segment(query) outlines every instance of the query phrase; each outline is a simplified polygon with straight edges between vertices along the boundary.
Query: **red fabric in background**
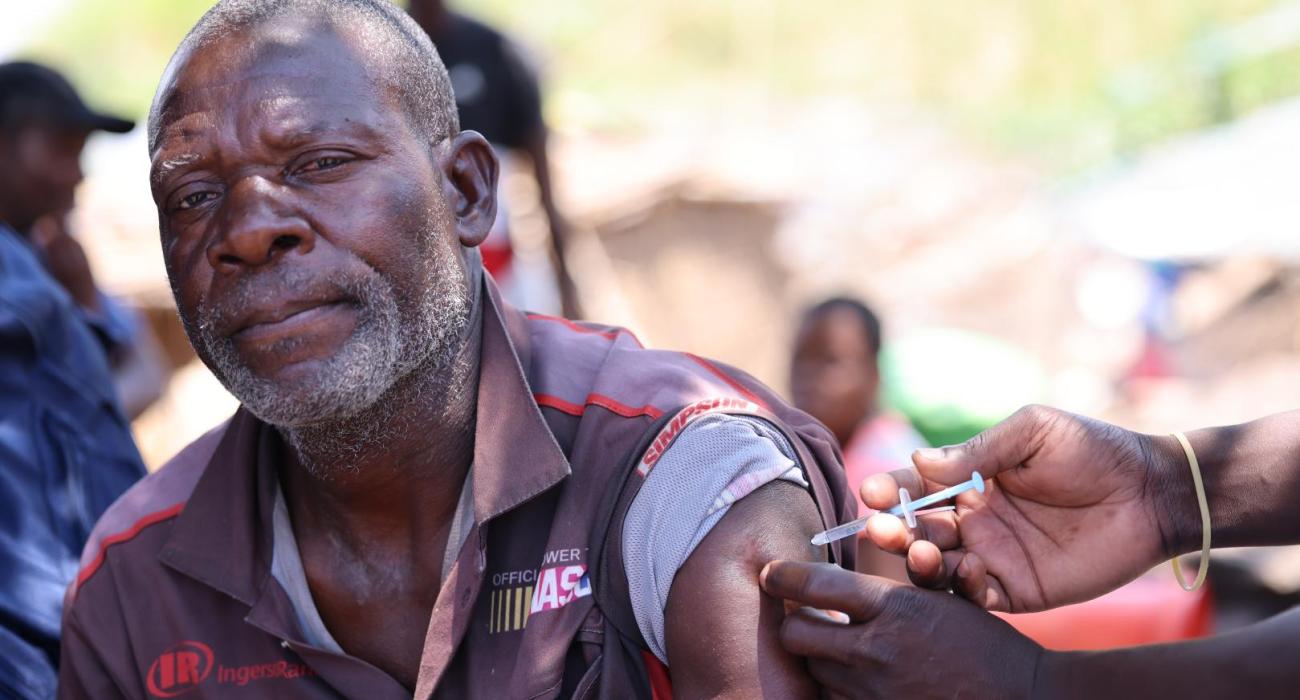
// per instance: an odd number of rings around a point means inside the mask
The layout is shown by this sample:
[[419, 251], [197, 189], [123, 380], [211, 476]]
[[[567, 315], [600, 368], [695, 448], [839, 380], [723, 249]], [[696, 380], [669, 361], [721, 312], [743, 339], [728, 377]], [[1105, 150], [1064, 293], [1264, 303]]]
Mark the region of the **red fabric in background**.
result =
[[485, 244], [480, 246], [480, 253], [482, 257], [484, 266], [495, 279], [500, 279], [509, 274], [509, 270], [513, 256], [512, 248], [508, 243], [503, 246]]
[[1049, 649], [1060, 650], [1092, 650], [1195, 639], [1212, 634], [1212, 597], [1208, 585], [1191, 594], [1183, 590], [1171, 579], [1142, 578], [1095, 600], [1038, 613], [1018, 614], [996, 614], [1025, 634]]

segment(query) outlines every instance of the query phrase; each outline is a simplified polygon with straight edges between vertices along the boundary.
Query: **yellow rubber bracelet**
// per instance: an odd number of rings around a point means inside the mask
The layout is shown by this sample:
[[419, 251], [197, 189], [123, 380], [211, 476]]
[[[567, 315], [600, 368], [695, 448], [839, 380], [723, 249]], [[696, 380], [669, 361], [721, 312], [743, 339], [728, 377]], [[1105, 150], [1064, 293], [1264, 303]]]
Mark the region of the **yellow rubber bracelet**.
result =
[[1198, 460], [1194, 451], [1184, 434], [1179, 431], [1171, 434], [1178, 440], [1187, 456], [1191, 470], [1196, 494], [1200, 511], [1203, 531], [1201, 557], [1196, 578], [1189, 587], [1185, 580], [1177, 556], [1173, 558], [1172, 563], [1178, 583], [1184, 590], [1189, 592], [1197, 590], [1203, 583], [1206, 578], [1208, 572], [1211, 543], [1211, 525], [1209, 509]]

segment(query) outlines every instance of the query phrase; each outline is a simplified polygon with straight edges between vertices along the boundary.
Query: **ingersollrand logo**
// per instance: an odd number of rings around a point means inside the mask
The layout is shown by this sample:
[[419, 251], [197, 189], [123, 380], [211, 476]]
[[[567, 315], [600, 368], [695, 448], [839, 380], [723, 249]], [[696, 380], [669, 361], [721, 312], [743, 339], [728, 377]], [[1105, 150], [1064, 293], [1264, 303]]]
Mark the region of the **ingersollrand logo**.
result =
[[161, 654], [149, 668], [147, 676], [147, 687], [149, 692], [156, 697], [168, 698], [177, 696], [194, 689], [209, 676], [213, 668], [214, 658], [212, 650], [205, 644], [195, 641], [182, 641]]
[[267, 663], [227, 666], [216, 662], [211, 648], [202, 642], [187, 640], [176, 644], [159, 655], [149, 667], [146, 678], [147, 689], [152, 696], [160, 698], [173, 698], [187, 693], [197, 688], [211, 677], [215, 668], [216, 672], [215, 683], [223, 685], [246, 686], [252, 682], [276, 679], [294, 679], [316, 675], [314, 671], [304, 664], [281, 659]]

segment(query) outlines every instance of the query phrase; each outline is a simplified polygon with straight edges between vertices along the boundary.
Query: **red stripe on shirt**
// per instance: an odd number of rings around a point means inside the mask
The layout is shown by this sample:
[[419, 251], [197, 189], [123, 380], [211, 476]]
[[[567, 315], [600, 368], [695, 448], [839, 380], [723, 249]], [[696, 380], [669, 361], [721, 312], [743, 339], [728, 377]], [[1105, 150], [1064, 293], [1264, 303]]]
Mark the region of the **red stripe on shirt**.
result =
[[84, 584], [98, 569], [104, 562], [108, 547], [128, 541], [136, 537], [144, 528], [176, 516], [183, 510], [185, 503], [183, 502], [170, 507], [144, 516], [135, 522], [131, 527], [124, 531], [104, 538], [100, 545], [99, 551], [93, 561], [81, 570], [77, 577], [76, 582], [78, 587]]
[[534, 393], [534, 399], [539, 405], [556, 409], [564, 413], [575, 416], [581, 416], [583, 412], [583, 406], [579, 404], [566, 401], [558, 397], [551, 395]]
[[620, 416], [629, 417], [646, 416], [652, 418], [658, 418], [663, 415], [663, 411], [651, 405], [646, 405], [639, 407], [633, 407], [615, 400], [608, 396], [592, 393], [586, 397], [583, 404], [573, 403], [552, 395], [544, 394], [534, 394], [534, 398], [539, 405], [553, 408], [567, 414], [575, 416], [581, 416], [585, 405], [592, 405], [604, 408]]
[[611, 330], [599, 330], [585, 327], [568, 319], [532, 312], [526, 314], [529, 319], [549, 321], [559, 323], [578, 333], [598, 335], [610, 340], [615, 340], [620, 333], [625, 333], [640, 347], [644, 347], [633, 332], [627, 329]]
[[723, 381], [740, 394], [746, 399], [766, 409], [770, 409], [766, 401], [749, 390], [712, 363], [705, 359], [690, 353], [682, 353], [686, 356]]
[[663, 415], [663, 411], [653, 406], [647, 404], [637, 408], [618, 402], [607, 396], [596, 394], [589, 394], [586, 399], [587, 404], [602, 407], [624, 417], [648, 416], [656, 419]]

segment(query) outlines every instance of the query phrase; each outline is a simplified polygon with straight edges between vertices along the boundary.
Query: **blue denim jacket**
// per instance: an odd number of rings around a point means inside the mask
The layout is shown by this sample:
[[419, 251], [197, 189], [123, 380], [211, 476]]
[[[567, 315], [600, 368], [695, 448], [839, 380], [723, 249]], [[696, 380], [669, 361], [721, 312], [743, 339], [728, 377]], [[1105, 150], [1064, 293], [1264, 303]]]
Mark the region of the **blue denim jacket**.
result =
[[74, 578], [83, 545], [99, 515], [145, 472], [114, 392], [104, 343], [115, 334], [94, 328], [94, 320], [87, 317], [45, 270], [28, 242], [0, 223], [0, 697], [49, 697], [54, 695], [62, 602], [66, 587]]

